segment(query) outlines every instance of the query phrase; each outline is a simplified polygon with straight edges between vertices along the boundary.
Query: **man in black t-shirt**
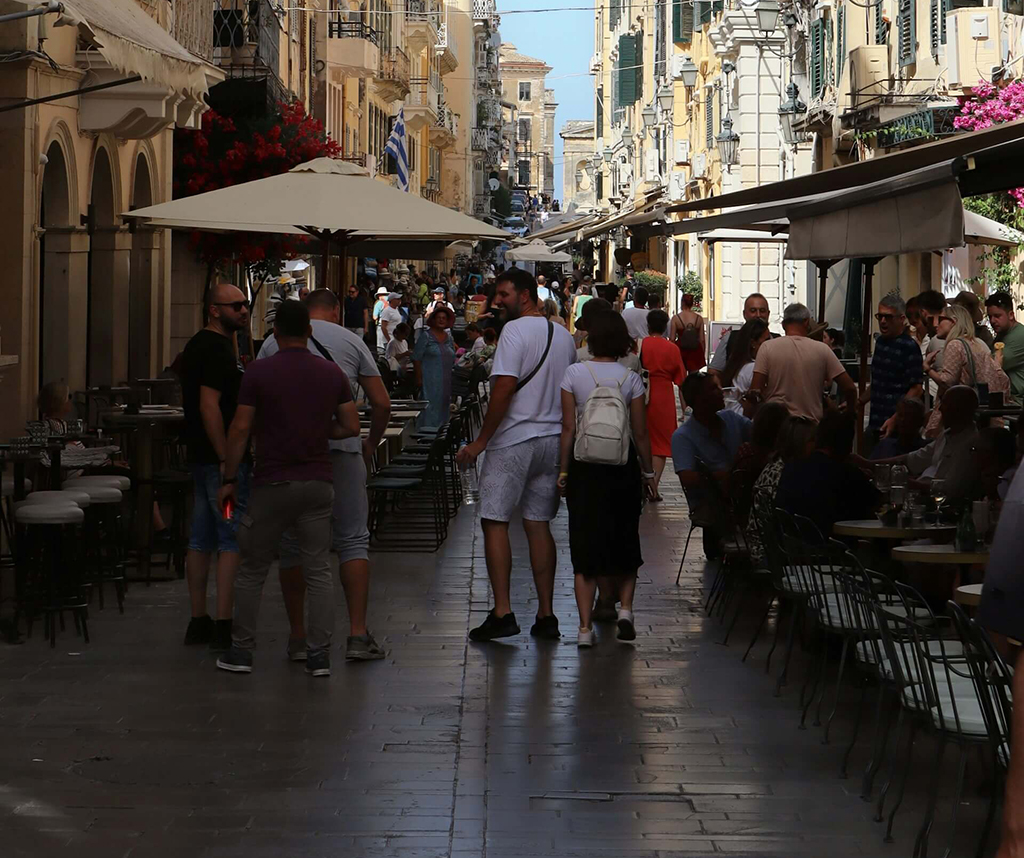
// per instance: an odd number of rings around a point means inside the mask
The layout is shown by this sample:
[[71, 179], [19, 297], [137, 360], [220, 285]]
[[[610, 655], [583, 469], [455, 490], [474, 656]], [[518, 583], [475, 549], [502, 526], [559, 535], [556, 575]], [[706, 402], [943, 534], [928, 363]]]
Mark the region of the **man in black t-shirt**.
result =
[[[210, 290], [208, 301], [208, 325], [192, 337], [183, 352], [181, 361], [185, 432], [189, 463], [194, 483], [194, 507], [186, 565], [191, 604], [191, 618], [185, 638], [185, 644], [209, 644], [215, 652], [230, 648], [234, 580], [239, 564], [239, 551], [236, 539], [237, 521], [245, 511], [249, 487], [249, 467], [244, 463], [238, 473], [237, 505], [230, 520], [225, 520], [217, 500], [225, 460], [227, 430], [234, 416], [243, 372], [235, 352], [233, 334], [248, 326], [249, 310], [244, 294], [234, 285], [220, 284]], [[211, 560], [216, 556], [217, 577], [216, 623], [207, 612], [207, 584]]]

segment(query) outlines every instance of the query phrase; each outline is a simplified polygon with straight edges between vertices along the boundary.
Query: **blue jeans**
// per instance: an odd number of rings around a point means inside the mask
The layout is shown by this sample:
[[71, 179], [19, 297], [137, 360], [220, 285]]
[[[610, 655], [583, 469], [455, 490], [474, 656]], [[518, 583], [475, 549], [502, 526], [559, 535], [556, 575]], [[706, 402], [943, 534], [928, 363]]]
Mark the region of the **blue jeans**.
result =
[[188, 550], [209, 554], [220, 552], [238, 553], [239, 549], [236, 537], [239, 517], [246, 512], [250, 486], [250, 465], [243, 463], [238, 468], [237, 504], [230, 520], [225, 521], [216, 496], [221, 486], [220, 464], [190, 464], [194, 486], [194, 506]]

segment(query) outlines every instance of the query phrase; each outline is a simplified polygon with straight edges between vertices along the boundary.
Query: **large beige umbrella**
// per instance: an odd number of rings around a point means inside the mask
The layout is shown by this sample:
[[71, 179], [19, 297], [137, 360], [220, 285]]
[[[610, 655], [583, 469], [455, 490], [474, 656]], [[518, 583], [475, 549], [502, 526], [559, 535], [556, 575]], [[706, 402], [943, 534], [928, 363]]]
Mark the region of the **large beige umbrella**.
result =
[[521, 247], [505, 251], [506, 260], [529, 262], [565, 263], [573, 261], [569, 253], [554, 251], [542, 240], [536, 239]]
[[332, 242], [338, 243], [343, 251], [347, 243], [361, 239], [450, 240], [470, 238], [507, 239], [506, 233], [482, 222], [371, 178], [365, 168], [342, 160], [319, 158], [281, 174], [123, 213], [122, 217], [136, 219], [154, 227], [289, 234], [308, 234], [323, 241], [325, 262]]

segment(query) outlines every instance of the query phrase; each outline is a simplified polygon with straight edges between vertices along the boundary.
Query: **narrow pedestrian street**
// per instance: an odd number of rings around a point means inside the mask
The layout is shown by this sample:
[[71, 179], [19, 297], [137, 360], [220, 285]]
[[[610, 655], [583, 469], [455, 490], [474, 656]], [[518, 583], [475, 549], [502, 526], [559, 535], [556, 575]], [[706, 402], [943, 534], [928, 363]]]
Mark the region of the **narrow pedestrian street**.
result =
[[[92, 611], [92, 642], [84, 646], [69, 627], [51, 652], [38, 631], [25, 645], [0, 647], [0, 851], [5, 857], [286, 856], [529, 858], [533, 856], [660, 856], [729, 854], [809, 856], [909, 855], [921, 814], [924, 790], [912, 782], [889, 847], [858, 793], [870, 735], [866, 725], [846, 781], [836, 776], [856, 694], [844, 697], [831, 746], [821, 745], [821, 729], [797, 730], [801, 662], [782, 698], [773, 698], [774, 678], [764, 675], [765, 641], [741, 664], [752, 614], [727, 647], [720, 646], [722, 628], [702, 612], [702, 565], [698, 532], [679, 588], [673, 584], [688, 524], [680, 493], [668, 487], [664, 504], [649, 508], [641, 521], [646, 559], [638, 589], [636, 646], [618, 644], [609, 625], [592, 651], [578, 651], [564, 514], [555, 525], [560, 551], [556, 605], [564, 636], [561, 644], [538, 644], [526, 634], [534, 604], [523, 538], [517, 533], [513, 592], [523, 636], [488, 645], [467, 644], [466, 631], [483, 617], [489, 597], [479, 529], [471, 508], [462, 509], [440, 554], [375, 555], [371, 627], [390, 652], [386, 662], [345, 665], [336, 646], [333, 677], [313, 680], [284, 658], [287, 628], [275, 579], [268, 582], [254, 673], [248, 676], [219, 673], [205, 649], [180, 645], [188, 607], [184, 582], [132, 586], [124, 613]], [[960, 831], [968, 833], [953, 855], [973, 854], [985, 802], [977, 797], [976, 777], [965, 795]], [[943, 804], [932, 846], [945, 842]], [[931, 769], [919, 748], [917, 781]], [[341, 609], [336, 643], [346, 633]]]

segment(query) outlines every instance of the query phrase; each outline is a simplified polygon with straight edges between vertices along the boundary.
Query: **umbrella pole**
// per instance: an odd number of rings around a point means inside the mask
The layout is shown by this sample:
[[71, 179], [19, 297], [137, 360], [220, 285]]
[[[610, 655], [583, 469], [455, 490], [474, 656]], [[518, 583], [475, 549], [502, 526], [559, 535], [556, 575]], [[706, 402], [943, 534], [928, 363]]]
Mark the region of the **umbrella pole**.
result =
[[828, 271], [832, 264], [831, 260], [821, 260], [816, 263], [818, 270], [820, 283], [819, 286], [818, 311], [818, 322], [825, 322], [825, 316], [826, 290]]
[[857, 446], [862, 455], [867, 452], [864, 448], [864, 434], [863, 417], [864, 407], [861, 403], [863, 399], [868, 377], [868, 357], [870, 348], [871, 332], [872, 283], [875, 264], [880, 260], [877, 258], [865, 258], [863, 262], [864, 266], [863, 299], [863, 309], [861, 323], [860, 371], [858, 384], [859, 392], [857, 412]]
[[322, 270], [323, 282], [320, 288], [324, 288], [328, 286], [328, 277], [330, 253], [330, 233], [324, 232], [322, 239]]

